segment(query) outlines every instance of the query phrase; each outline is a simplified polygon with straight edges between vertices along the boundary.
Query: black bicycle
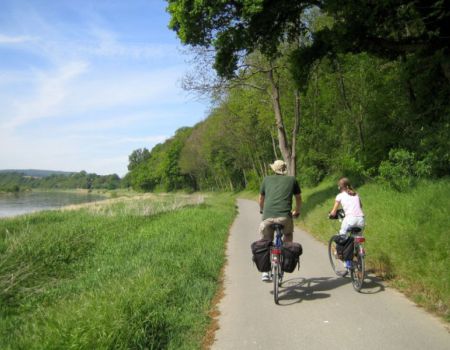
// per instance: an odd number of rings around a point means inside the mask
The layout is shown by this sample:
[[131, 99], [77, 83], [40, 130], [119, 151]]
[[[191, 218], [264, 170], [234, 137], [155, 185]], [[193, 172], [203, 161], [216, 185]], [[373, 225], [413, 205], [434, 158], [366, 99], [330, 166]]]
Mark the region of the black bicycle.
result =
[[[335, 234], [330, 238], [328, 246], [328, 253], [331, 266], [336, 275], [342, 277], [346, 276], [350, 272], [353, 288], [359, 292], [362, 288], [365, 276], [365, 250], [363, 244], [365, 240], [361, 233], [362, 229], [356, 226], [348, 227], [346, 234], [344, 235]], [[341, 221], [345, 216], [343, 209], [339, 209], [334, 217], [329, 216], [330, 219], [336, 219]], [[349, 266], [346, 266], [346, 261], [348, 261]]]

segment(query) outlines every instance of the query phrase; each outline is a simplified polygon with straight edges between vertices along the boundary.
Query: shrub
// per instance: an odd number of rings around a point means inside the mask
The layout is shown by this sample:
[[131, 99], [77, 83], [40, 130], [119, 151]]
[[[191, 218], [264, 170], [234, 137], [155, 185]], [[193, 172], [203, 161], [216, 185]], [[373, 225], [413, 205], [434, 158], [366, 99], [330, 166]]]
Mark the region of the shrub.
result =
[[324, 171], [315, 166], [308, 166], [310, 167], [305, 167], [300, 170], [299, 172], [299, 176], [298, 176], [300, 184], [303, 186], [317, 186], [323, 179], [325, 175]]
[[398, 191], [403, 192], [414, 186], [418, 178], [424, 177], [430, 175], [431, 171], [431, 167], [427, 159], [417, 161], [414, 153], [404, 149], [398, 148], [400, 149], [391, 149], [389, 153], [389, 159], [380, 163], [379, 170], [379, 180], [388, 184], [394, 189]]

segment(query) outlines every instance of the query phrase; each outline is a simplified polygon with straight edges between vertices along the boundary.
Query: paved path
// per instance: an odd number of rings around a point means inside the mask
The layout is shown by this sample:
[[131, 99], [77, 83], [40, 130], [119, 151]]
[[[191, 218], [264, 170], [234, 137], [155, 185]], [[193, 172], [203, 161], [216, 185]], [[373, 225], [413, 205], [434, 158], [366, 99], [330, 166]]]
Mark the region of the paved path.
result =
[[348, 278], [339, 278], [332, 272], [328, 260], [326, 247], [306, 233], [296, 229], [293, 239], [304, 245], [300, 271], [285, 275], [285, 282], [281, 290], [279, 307], [274, 304], [271, 283], [260, 282], [260, 274], [252, 264], [250, 246], [251, 242], [257, 239], [257, 228], [260, 220], [257, 203], [246, 200], [238, 200], [239, 214], [231, 230], [228, 245], [228, 264], [225, 271], [225, 295], [219, 305], [219, 329], [216, 333], [216, 340], [211, 349], [215, 350], [270, 349], [304, 349], [313, 350], [368, 349], [450, 350], [450, 334], [441, 322], [418, 307], [394, 290], [386, 287], [373, 276], [369, 276], [361, 293], [355, 293]]

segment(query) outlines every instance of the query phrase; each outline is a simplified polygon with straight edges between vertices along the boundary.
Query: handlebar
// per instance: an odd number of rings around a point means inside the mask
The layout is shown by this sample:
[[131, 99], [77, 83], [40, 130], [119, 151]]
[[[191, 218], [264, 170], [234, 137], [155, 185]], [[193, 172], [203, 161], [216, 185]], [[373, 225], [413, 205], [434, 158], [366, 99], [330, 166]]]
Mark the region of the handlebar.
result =
[[336, 211], [336, 215], [332, 216], [329, 212], [328, 217], [328, 218], [333, 220], [342, 219], [345, 217], [345, 213], [343, 209], [339, 209]]

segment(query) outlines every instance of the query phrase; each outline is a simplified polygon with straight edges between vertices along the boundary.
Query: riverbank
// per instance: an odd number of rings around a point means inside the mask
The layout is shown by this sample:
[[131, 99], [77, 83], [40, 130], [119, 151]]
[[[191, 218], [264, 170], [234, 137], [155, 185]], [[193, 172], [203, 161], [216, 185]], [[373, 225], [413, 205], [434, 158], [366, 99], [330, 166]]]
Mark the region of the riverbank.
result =
[[95, 193], [89, 193], [82, 191], [44, 191], [40, 190], [22, 193], [18, 193], [6, 195], [0, 195], [0, 218], [9, 217], [13, 217], [24, 214], [46, 210], [54, 210], [68, 205], [99, 201], [103, 200], [110, 197], [105, 194]]
[[0, 221], [0, 249], [2, 260], [0, 267], [0, 348], [15, 348], [37, 349], [62, 348], [199, 348], [210, 321], [209, 313], [212, 299], [217, 291], [220, 271], [225, 259], [224, 250], [229, 228], [235, 215], [234, 199], [233, 195], [219, 195], [210, 197], [170, 195], [158, 196], [142, 196], [132, 199], [113, 199], [100, 205], [86, 205], [61, 211], [48, 211]]

